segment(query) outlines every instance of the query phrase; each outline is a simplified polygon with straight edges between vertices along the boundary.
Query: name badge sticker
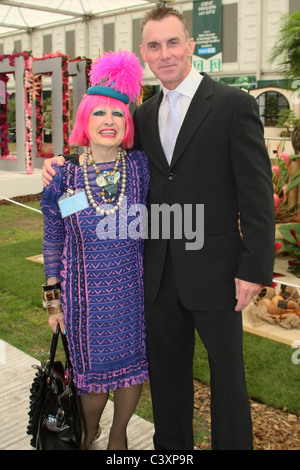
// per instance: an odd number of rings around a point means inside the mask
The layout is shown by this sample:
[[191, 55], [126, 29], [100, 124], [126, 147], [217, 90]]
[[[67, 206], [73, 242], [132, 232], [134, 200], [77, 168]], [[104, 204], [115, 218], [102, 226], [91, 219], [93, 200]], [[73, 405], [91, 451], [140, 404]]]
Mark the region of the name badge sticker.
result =
[[69, 189], [66, 194], [65, 192], [58, 201], [58, 203], [62, 217], [63, 218], [78, 212], [88, 207], [88, 201], [84, 190], [79, 190], [75, 195], [74, 191]]

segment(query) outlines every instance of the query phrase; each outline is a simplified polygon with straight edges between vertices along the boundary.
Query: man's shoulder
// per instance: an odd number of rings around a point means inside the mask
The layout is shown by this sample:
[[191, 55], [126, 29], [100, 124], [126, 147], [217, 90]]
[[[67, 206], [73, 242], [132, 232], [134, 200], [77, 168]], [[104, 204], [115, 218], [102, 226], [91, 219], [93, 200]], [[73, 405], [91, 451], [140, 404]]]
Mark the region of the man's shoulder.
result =
[[226, 84], [218, 81], [206, 74], [204, 75], [204, 79], [202, 82], [204, 87], [206, 83], [210, 83], [212, 85], [214, 92], [218, 92], [233, 95], [240, 96], [244, 96], [248, 94], [248, 93], [241, 89], [232, 85]]
[[211, 77], [209, 75], [205, 75], [204, 79], [200, 85], [200, 86], [206, 87], [210, 91], [209, 95], [212, 95], [213, 99], [216, 103], [226, 103], [226, 106], [237, 106], [241, 103], [245, 101], [250, 102], [255, 98], [247, 92], [237, 87], [219, 82], [215, 80]]
[[149, 110], [153, 109], [153, 106], [160, 102], [162, 98], [162, 92], [159, 92], [153, 96], [149, 98], [140, 105], [137, 109], [138, 112], [147, 112], [147, 110]]

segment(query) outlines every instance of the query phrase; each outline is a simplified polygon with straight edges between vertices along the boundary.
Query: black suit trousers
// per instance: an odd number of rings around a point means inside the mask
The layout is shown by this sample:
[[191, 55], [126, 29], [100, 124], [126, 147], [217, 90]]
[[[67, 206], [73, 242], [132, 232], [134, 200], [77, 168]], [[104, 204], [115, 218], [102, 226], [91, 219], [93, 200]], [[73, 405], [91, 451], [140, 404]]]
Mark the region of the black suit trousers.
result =
[[[154, 442], [156, 450], [190, 450], [194, 449], [193, 428], [193, 407], [194, 403], [193, 380], [193, 366], [195, 331], [196, 329], [208, 353], [211, 378], [211, 437], [213, 450], [253, 450], [251, 416], [244, 371], [243, 350], [243, 334], [241, 313], [233, 310], [212, 312], [198, 312], [187, 310], [181, 303], [176, 287], [176, 281], [174, 277], [170, 251], [168, 249], [163, 278], [157, 298], [152, 304], [146, 300], [146, 318], [151, 390], [153, 407], [155, 431]], [[216, 296], [219, 289], [216, 284]]]

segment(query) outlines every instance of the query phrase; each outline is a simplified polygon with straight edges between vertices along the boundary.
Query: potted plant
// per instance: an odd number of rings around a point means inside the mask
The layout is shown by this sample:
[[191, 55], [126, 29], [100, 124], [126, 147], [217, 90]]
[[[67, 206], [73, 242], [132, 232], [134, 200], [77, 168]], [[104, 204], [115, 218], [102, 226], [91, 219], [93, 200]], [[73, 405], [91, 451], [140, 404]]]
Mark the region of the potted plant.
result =
[[300, 118], [297, 118], [293, 110], [291, 109], [284, 109], [278, 113], [278, 117], [276, 126], [274, 127], [286, 128], [284, 129], [286, 130], [281, 133], [281, 137], [288, 138], [286, 137], [291, 137], [292, 133], [296, 126], [300, 126]]

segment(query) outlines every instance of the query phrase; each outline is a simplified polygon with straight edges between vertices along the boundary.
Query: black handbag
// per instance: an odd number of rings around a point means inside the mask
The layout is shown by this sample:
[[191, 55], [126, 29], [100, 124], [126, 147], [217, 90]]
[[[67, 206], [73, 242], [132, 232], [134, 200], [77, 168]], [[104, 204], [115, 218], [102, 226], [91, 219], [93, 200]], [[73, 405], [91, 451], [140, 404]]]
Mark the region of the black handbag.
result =
[[27, 430], [27, 434], [32, 435], [31, 445], [38, 450], [80, 450], [82, 445], [82, 424], [80, 408], [73, 381], [73, 371], [69, 357], [67, 341], [65, 335], [61, 335], [61, 337], [66, 357], [66, 364], [65, 368], [61, 362], [55, 361], [55, 357], [60, 331], [59, 326], [53, 336], [51, 345], [49, 362], [47, 364], [43, 363], [38, 367], [30, 392], [30, 401], [29, 422]]

